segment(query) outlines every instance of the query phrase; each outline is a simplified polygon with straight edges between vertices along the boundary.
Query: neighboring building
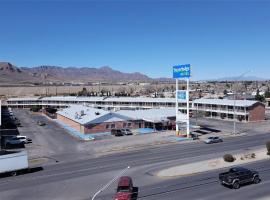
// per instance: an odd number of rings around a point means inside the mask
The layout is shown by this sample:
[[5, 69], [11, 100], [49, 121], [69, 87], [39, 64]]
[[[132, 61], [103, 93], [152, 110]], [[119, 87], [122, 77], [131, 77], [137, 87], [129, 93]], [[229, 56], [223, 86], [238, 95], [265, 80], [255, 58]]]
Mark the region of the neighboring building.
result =
[[[74, 104], [89, 104], [101, 107], [114, 108], [120, 108], [137, 109], [146, 108], [144, 109], [152, 108], [175, 107], [175, 98], [158, 98], [136, 97], [87, 97], [65, 96], [54, 96], [52, 97], [48, 97], [26, 98], [11, 98], [7, 100], [8, 106], [13, 107], [23, 108], [27, 108], [33, 105], [64, 107]], [[185, 107], [185, 101], [179, 101], [179, 107]]]
[[[165, 108], [175, 108], [175, 98], [157, 98], [135, 97], [90, 97], [56, 96], [51, 97], [23, 98], [11, 98], [7, 100], [8, 107], [28, 108], [33, 105], [40, 105], [44, 107], [52, 106], [59, 108], [63, 107], [67, 107], [71, 105], [90, 105], [97, 108], [103, 108], [109, 110], [117, 110], [122, 109], [137, 110], [142, 109]], [[236, 104], [234, 105], [234, 100], [224, 99], [198, 99], [196, 100], [190, 101], [190, 109], [193, 113], [200, 112], [204, 114], [204, 116], [209, 117], [220, 119], [229, 120], [235, 119], [236, 120], [245, 122], [254, 121], [260, 121], [265, 119], [265, 105], [257, 101], [247, 100], [235, 100]], [[185, 114], [186, 110], [186, 104], [185, 100], [179, 100], [179, 111]], [[234, 107], [235, 105], [235, 112], [236, 117], [234, 117]]]
[[203, 113], [203, 116], [213, 118], [234, 120], [246, 122], [255, 121], [260, 121], [265, 120], [265, 106], [263, 103], [256, 101], [244, 100], [240, 100], [218, 99], [198, 99], [193, 101], [193, 108], [194, 114], [199, 113], [197, 112]]
[[268, 107], [270, 107], [270, 98], [265, 98], [267, 108]]
[[[0, 101], [0, 126], [1, 128], [2, 120], [2, 108], [1, 99]], [[1, 132], [0, 134], [1, 136]]]
[[83, 134], [97, 133], [104, 132], [109, 132], [113, 129], [119, 129], [124, 128], [135, 129], [147, 127], [154, 128], [154, 129], [159, 128], [168, 127], [170, 124], [170, 118], [175, 118], [175, 109], [159, 109], [139, 110], [135, 111], [127, 110], [123, 110], [115, 112], [106, 111], [102, 109], [98, 109], [87, 106], [81, 105], [73, 105], [57, 112], [57, 119], [62, 122]]

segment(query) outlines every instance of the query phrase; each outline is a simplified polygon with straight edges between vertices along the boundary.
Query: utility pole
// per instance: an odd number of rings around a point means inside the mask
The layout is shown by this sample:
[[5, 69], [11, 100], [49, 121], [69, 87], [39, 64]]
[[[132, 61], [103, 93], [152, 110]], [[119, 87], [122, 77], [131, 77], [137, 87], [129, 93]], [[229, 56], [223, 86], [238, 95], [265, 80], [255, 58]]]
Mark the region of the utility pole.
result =
[[[236, 94], [237, 90], [235, 88], [234, 93], [234, 101], [233, 114], [234, 112], [233, 117], [233, 123], [234, 121], [233, 126], [233, 133], [235, 136], [236, 132], [236, 108], [235, 110], [236, 104]], [[243, 73], [235, 79], [234, 83], [238, 80], [244, 76], [248, 73], [252, 71], [250, 70], [247, 71]]]
[[187, 127], [187, 138], [189, 138], [190, 134], [190, 126], [189, 111], [189, 78], [186, 78], [186, 84], [187, 82], [186, 91], [186, 96], [187, 110], [187, 119], [186, 123]]
[[178, 116], [179, 108], [178, 107], [179, 103], [178, 105], [178, 78], [176, 78], [176, 90], [175, 94], [176, 106], [176, 134], [179, 135], [179, 130], [178, 119], [179, 121]]

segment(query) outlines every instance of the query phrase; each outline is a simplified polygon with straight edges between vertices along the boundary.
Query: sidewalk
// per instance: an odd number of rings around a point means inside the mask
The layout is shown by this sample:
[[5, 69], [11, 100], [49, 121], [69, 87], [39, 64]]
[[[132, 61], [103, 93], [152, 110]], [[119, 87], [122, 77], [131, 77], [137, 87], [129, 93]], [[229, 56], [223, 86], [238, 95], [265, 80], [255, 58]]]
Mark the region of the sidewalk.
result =
[[[237, 159], [233, 162], [226, 162], [224, 161], [222, 155], [220, 158], [210, 159], [206, 160], [177, 166], [162, 170], [157, 173], [158, 178], [159, 177], [169, 177], [182, 176], [186, 176], [213, 170], [230, 167], [243, 164], [257, 161], [267, 159], [269, 159], [270, 157], [268, 154], [267, 156], [267, 151], [265, 148], [256, 149], [245, 151], [247, 150], [243, 150], [240, 152], [231, 152], [231, 154]], [[255, 157], [252, 156], [253, 153], [255, 153]]]

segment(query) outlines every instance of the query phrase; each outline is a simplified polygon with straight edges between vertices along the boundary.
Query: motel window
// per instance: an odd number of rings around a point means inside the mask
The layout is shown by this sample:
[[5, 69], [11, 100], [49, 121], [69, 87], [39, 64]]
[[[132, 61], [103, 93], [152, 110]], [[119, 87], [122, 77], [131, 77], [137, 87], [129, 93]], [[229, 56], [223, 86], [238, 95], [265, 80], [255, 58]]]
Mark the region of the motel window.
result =
[[111, 127], [112, 129], [115, 128], [115, 124], [111, 124]]
[[128, 123], [128, 127], [131, 127], [131, 123]]
[[110, 124], [106, 124], [106, 129], [109, 129], [110, 128]]
[[123, 128], [127, 127], [127, 123], [123, 123]]

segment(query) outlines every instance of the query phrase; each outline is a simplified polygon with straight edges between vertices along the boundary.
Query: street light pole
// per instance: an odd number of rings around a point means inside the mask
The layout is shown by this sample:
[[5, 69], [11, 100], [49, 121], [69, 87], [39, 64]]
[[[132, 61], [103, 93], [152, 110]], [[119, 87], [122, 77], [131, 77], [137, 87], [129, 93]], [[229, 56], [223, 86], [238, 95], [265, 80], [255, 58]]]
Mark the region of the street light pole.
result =
[[111, 180], [105, 185], [94, 194], [91, 200], [94, 200], [97, 195], [106, 189], [115, 181], [123, 174], [129, 169], [130, 169], [130, 166], [129, 166], [124, 169]]
[[234, 119], [233, 133], [234, 134], [236, 134], [236, 127], [235, 114], [236, 114], [235, 110], [236, 100], [236, 96], [234, 91], [234, 110], [233, 108], [234, 112], [234, 116], [232, 117], [234, 117], [233, 121]]

